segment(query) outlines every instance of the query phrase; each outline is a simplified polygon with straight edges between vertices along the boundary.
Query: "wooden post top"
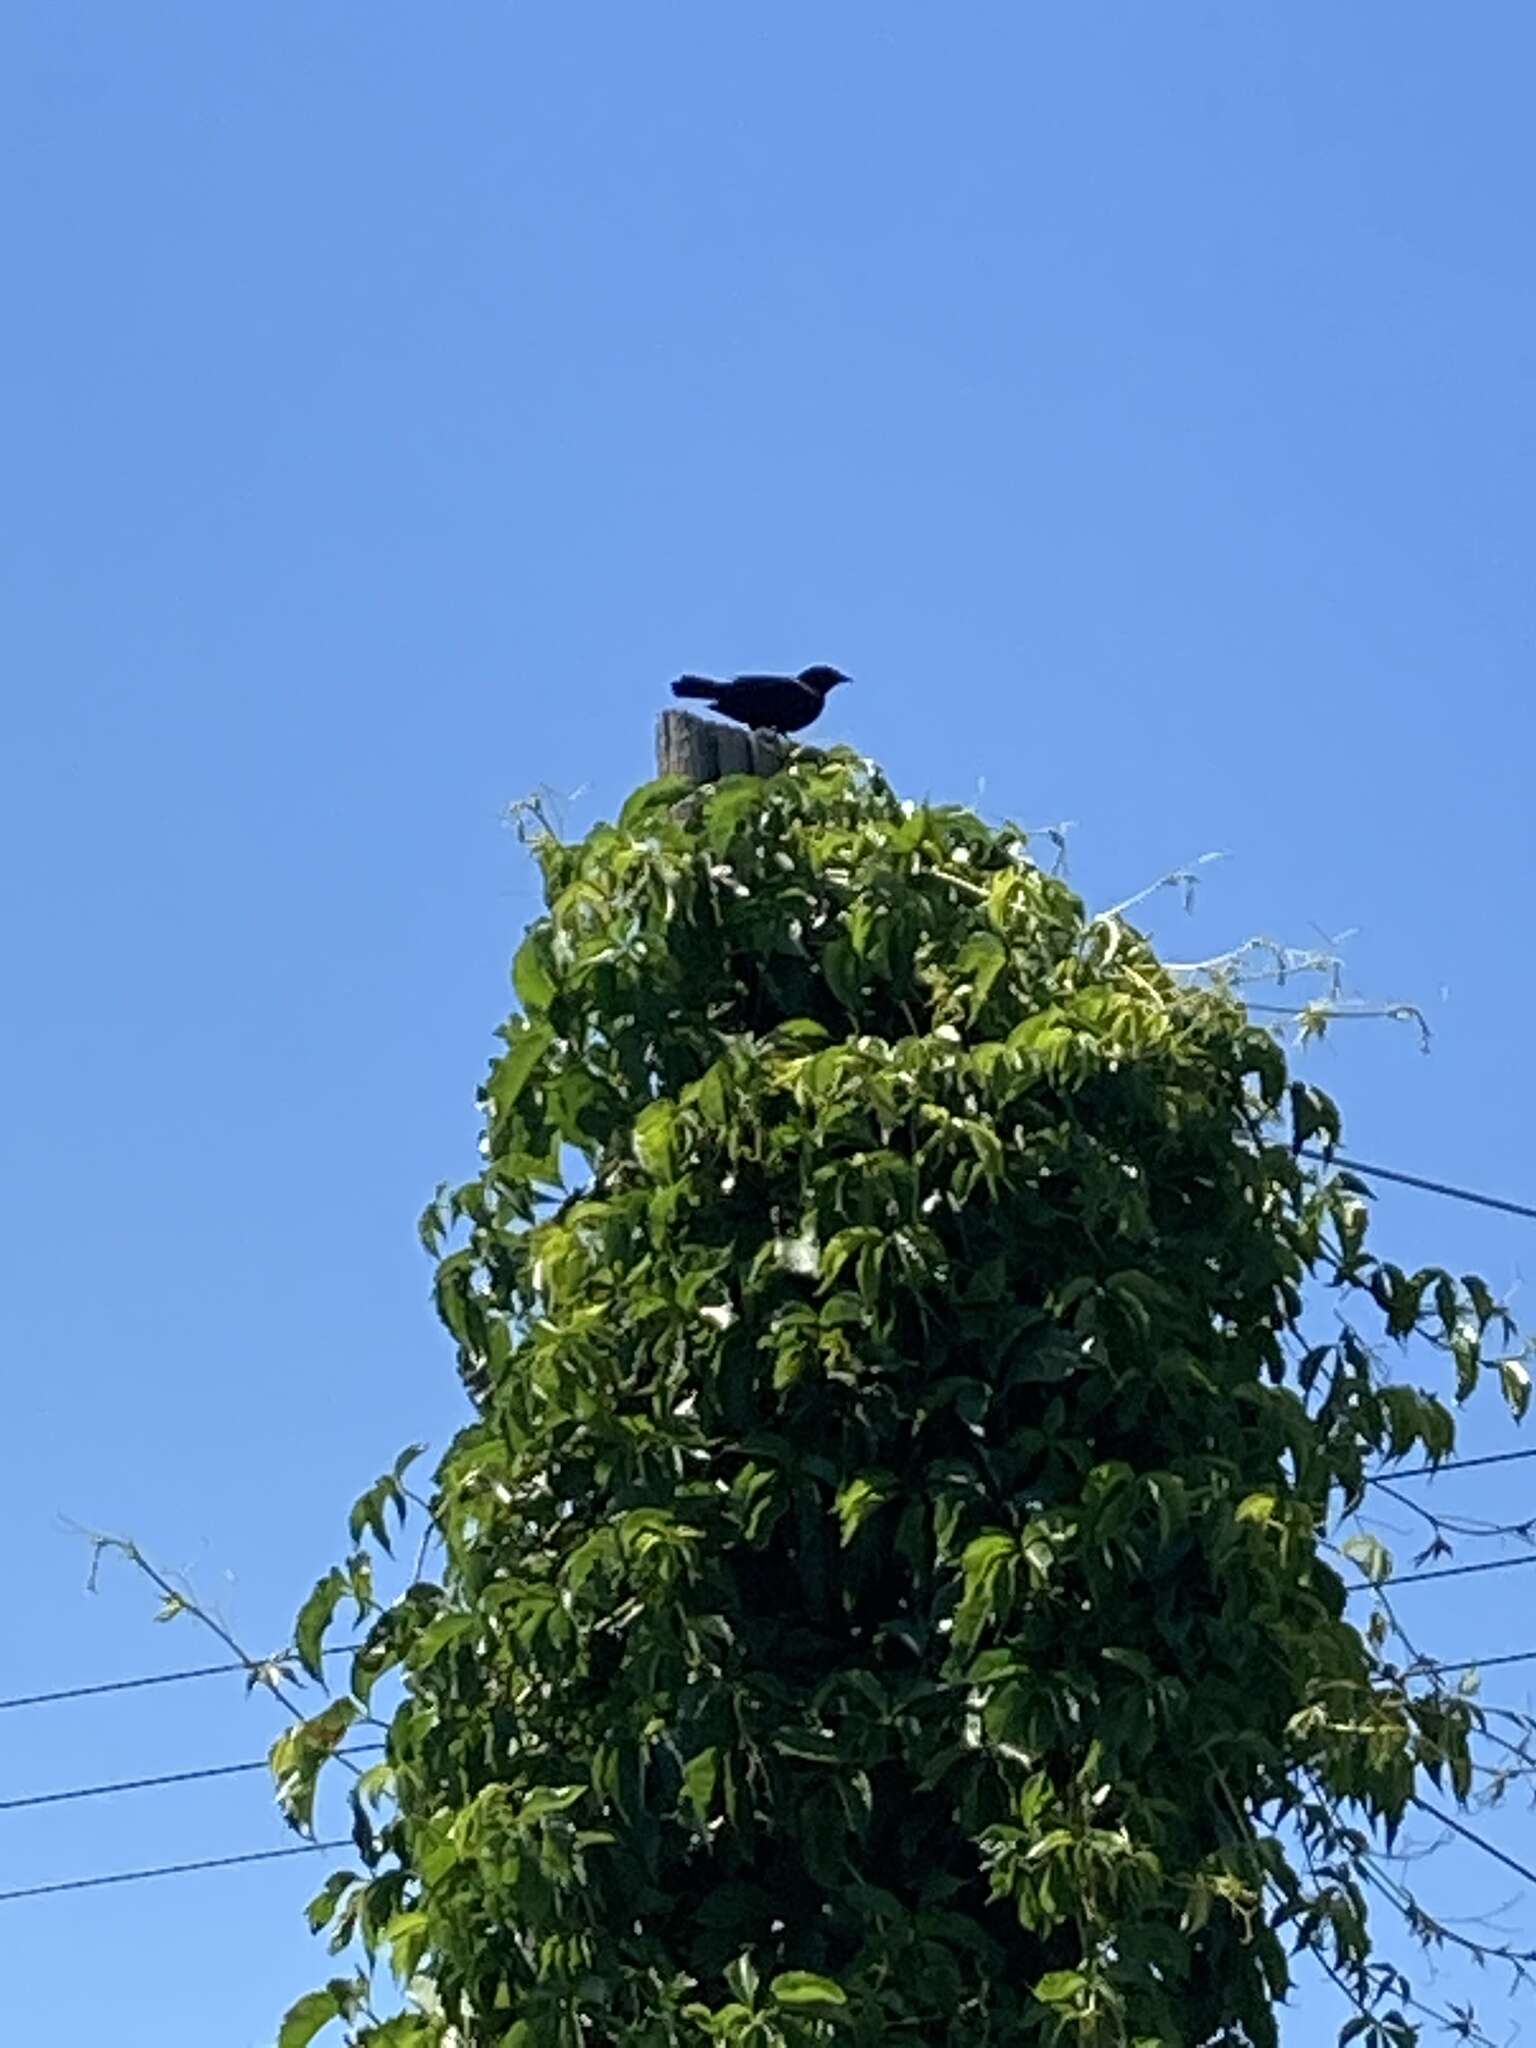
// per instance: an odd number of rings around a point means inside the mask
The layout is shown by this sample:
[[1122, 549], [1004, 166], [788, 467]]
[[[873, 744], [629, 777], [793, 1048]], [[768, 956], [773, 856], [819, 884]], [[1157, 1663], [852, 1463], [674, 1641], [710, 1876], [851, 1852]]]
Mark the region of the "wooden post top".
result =
[[712, 782], [733, 774], [773, 775], [783, 766], [787, 755], [786, 743], [776, 734], [752, 731], [675, 708], [660, 713], [656, 730], [656, 764], [658, 776], [680, 776], [696, 783]]

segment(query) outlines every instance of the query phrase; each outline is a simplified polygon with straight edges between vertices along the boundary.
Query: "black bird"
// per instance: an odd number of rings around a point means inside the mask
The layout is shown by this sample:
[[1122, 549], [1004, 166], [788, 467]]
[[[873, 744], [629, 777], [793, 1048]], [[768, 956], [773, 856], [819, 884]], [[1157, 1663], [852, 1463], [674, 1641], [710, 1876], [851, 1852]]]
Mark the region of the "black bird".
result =
[[818, 663], [793, 676], [745, 674], [724, 682], [694, 675], [684, 675], [671, 684], [675, 697], [705, 700], [727, 717], [756, 730], [771, 730], [783, 734], [798, 733], [817, 718], [831, 689], [851, 679], [836, 667]]

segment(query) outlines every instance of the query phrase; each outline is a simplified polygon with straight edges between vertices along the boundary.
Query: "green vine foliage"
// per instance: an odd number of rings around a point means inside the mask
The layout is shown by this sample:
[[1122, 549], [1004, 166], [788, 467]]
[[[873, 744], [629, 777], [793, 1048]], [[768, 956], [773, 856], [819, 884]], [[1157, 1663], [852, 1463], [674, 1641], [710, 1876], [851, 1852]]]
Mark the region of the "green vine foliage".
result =
[[[1351, 1621], [1325, 1532], [1384, 1462], [1451, 1450], [1454, 1406], [1494, 1371], [1501, 1313], [1478, 1281], [1384, 1265], [1367, 1250], [1364, 1191], [1298, 1161], [1300, 1144], [1333, 1145], [1338, 1118], [1227, 993], [1181, 984], [1118, 917], [1096, 919], [1021, 843], [963, 810], [904, 804], [865, 762], [805, 753], [774, 778], [651, 784], [578, 845], [535, 834], [549, 904], [515, 958], [519, 1005], [484, 1090], [483, 1172], [423, 1218], [441, 1309], [477, 1412], [440, 1464], [430, 1509], [442, 1556], [397, 1599], [375, 1600], [365, 1550], [321, 1581], [299, 1621], [299, 1655], [318, 1676], [323, 1634], [347, 1594], [368, 1621], [346, 1692], [277, 1745], [281, 1796], [307, 1825], [318, 1773], [394, 1674], [386, 1756], [353, 1792], [359, 1867], [333, 1875], [310, 1914], [368, 1966], [299, 2000], [281, 2044], [301, 2048], [332, 2018], [372, 2048], [669, 2048], [674, 2044], [1270, 2044], [1298, 1945], [1362, 1986], [1372, 1957], [1358, 1854], [1394, 1829], [1422, 1772], [1465, 1798], [1475, 1706], [1441, 1691], [1415, 1698]], [[357, 1504], [354, 1541], [388, 1539], [406, 1493], [397, 1470]], [[1414, 1336], [1438, 1353], [1444, 1399], [1383, 1371]], [[1301, 1334], [1308, 1283], [1337, 1290], [1325, 1342]], [[409, 1995], [381, 2017], [368, 1987], [385, 1957]], [[1407, 2019], [1375, 2015], [1355, 2035], [1407, 2043]]]

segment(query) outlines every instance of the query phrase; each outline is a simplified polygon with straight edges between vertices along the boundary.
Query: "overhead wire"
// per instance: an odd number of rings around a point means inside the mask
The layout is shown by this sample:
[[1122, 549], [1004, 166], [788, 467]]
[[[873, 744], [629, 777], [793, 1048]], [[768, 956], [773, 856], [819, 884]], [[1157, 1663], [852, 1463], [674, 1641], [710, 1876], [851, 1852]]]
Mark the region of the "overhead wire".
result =
[[1536, 1205], [1515, 1201], [1395, 1169], [1366, 1163], [1335, 1151], [1326, 1152], [1319, 1148], [1305, 1145], [1299, 1148], [1300, 1155], [1314, 1162], [1337, 1167], [1372, 1178], [1392, 1182], [1499, 1212], [1536, 1220]]
[[1371, 1476], [1365, 1483], [1376, 1484], [1426, 1477], [1434, 1477], [1441, 1473], [1491, 1467], [1520, 1462], [1536, 1458], [1536, 1447], [1504, 1452], [1426, 1462], [1422, 1465]]
[[[197, 1859], [0, 1890], [0, 1904], [27, 1899], [289, 1859], [297, 1856], [338, 1852], [353, 1845], [344, 1837], [218, 1857]], [[1424, 1797], [1416, 1797], [1415, 1803], [1431, 1817], [1527, 1881], [1536, 1884], [1536, 1872]]]
[[[290, 1653], [287, 1657], [251, 1661], [235, 1660], [159, 1673], [0, 1698], [0, 1711], [53, 1704], [156, 1686], [242, 1672], [256, 1675], [253, 1683], [261, 1683], [260, 1672], [296, 1661]], [[361, 1645], [349, 1643], [327, 1647], [320, 1654], [326, 1658], [354, 1653]]]
[[1452, 1675], [1469, 1671], [1483, 1672], [1491, 1669], [1536, 1661], [1536, 1648], [1522, 1651], [1502, 1653], [1483, 1658], [1474, 1658], [1449, 1662], [1434, 1660], [1431, 1668], [1434, 1676]]
[[1405, 1574], [1395, 1574], [1351, 1586], [1346, 1590], [1352, 1594], [1456, 1578], [1536, 1565], [1536, 1554], [1518, 1557], [1479, 1561]]
[[1536, 1886], [1536, 1869], [1520, 1861], [1487, 1840], [1471, 1828], [1440, 1808], [1431, 1800], [1415, 1795], [1414, 1803], [1438, 1822], [1449, 1829], [1522, 1878]]
[[297, 1844], [280, 1848], [169, 1864], [0, 1890], [0, 1903], [225, 1868], [335, 1851], [353, 1846], [346, 1838]]
[[[264, 1758], [235, 1764], [214, 1766], [66, 1789], [52, 1792], [0, 1799], [0, 1813], [251, 1773], [269, 1768], [269, 1760]], [[347, 1746], [330, 1752], [337, 1758], [382, 1751], [385, 1745], [380, 1741]]]

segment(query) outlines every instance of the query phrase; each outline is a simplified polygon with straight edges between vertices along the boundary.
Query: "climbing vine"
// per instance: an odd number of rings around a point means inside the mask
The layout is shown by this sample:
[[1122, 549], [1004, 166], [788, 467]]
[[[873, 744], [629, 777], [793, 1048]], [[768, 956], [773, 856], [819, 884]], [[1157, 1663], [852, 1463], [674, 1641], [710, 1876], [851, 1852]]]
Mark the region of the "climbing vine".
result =
[[[1479, 1708], [1386, 1663], [1384, 1624], [1356, 1627], [1332, 1530], [1377, 1473], [1453, 1449], [1455, 1408], [1491, 1376], [1518, 1411], [1528, 1386], [1500, 1309], [1477, 1279], [1395, 1268], [1371, 1251], [1364, 1189], [1298, 1155], [1337, 1143], [1339, 1117], [1228, 992], [1172, 974], [1120, 915], [1096, 917], [1008, 831], [960, 809], [903, 804], [865, 763], [804, 754], [773, 779], [651, 785], [578, 844], [534, 832], [549, 905], [515, 956], [516, 1013], [483, 1089], [482, 1172], [434, 1201], [421, 1226], [474, 1415], [440, 1462], [426, 1507], [441, 1553], [397, 1598], [375, 1595], [369, 1552], [408, 1506], [399, 1470], [357, 1504], [351, 1558], [320, 1581], [299, 1619], [298, 1655], [318, 1678], [326, 1629], [348, 1599], [364, 1625], [345, 1689], [276, 1745], [281, 1798], [308, 1825], [320, 1769], [369, 1713], [387, 1722], [387, 1754], [352, 1789], [357, 1860], [328, 1879], [310, 1914], [362, 1967], [298, 2001], [281, 2039], [300, 2048], [334, 2018], [369, 2048], [669, 2048], [675, 2044], [1271, 2044], [1298, 1947], [1314, 1949], [1351, 1993], [1366, 2043], [1412, 2041], [1410, 1993], [1376, 1962], [1366, 1905], [1370, 1860], [1427, 1782], [1467, 1799]], [[371, 1988], [386, 1957], [407, 1997], [387, 2012]]]

